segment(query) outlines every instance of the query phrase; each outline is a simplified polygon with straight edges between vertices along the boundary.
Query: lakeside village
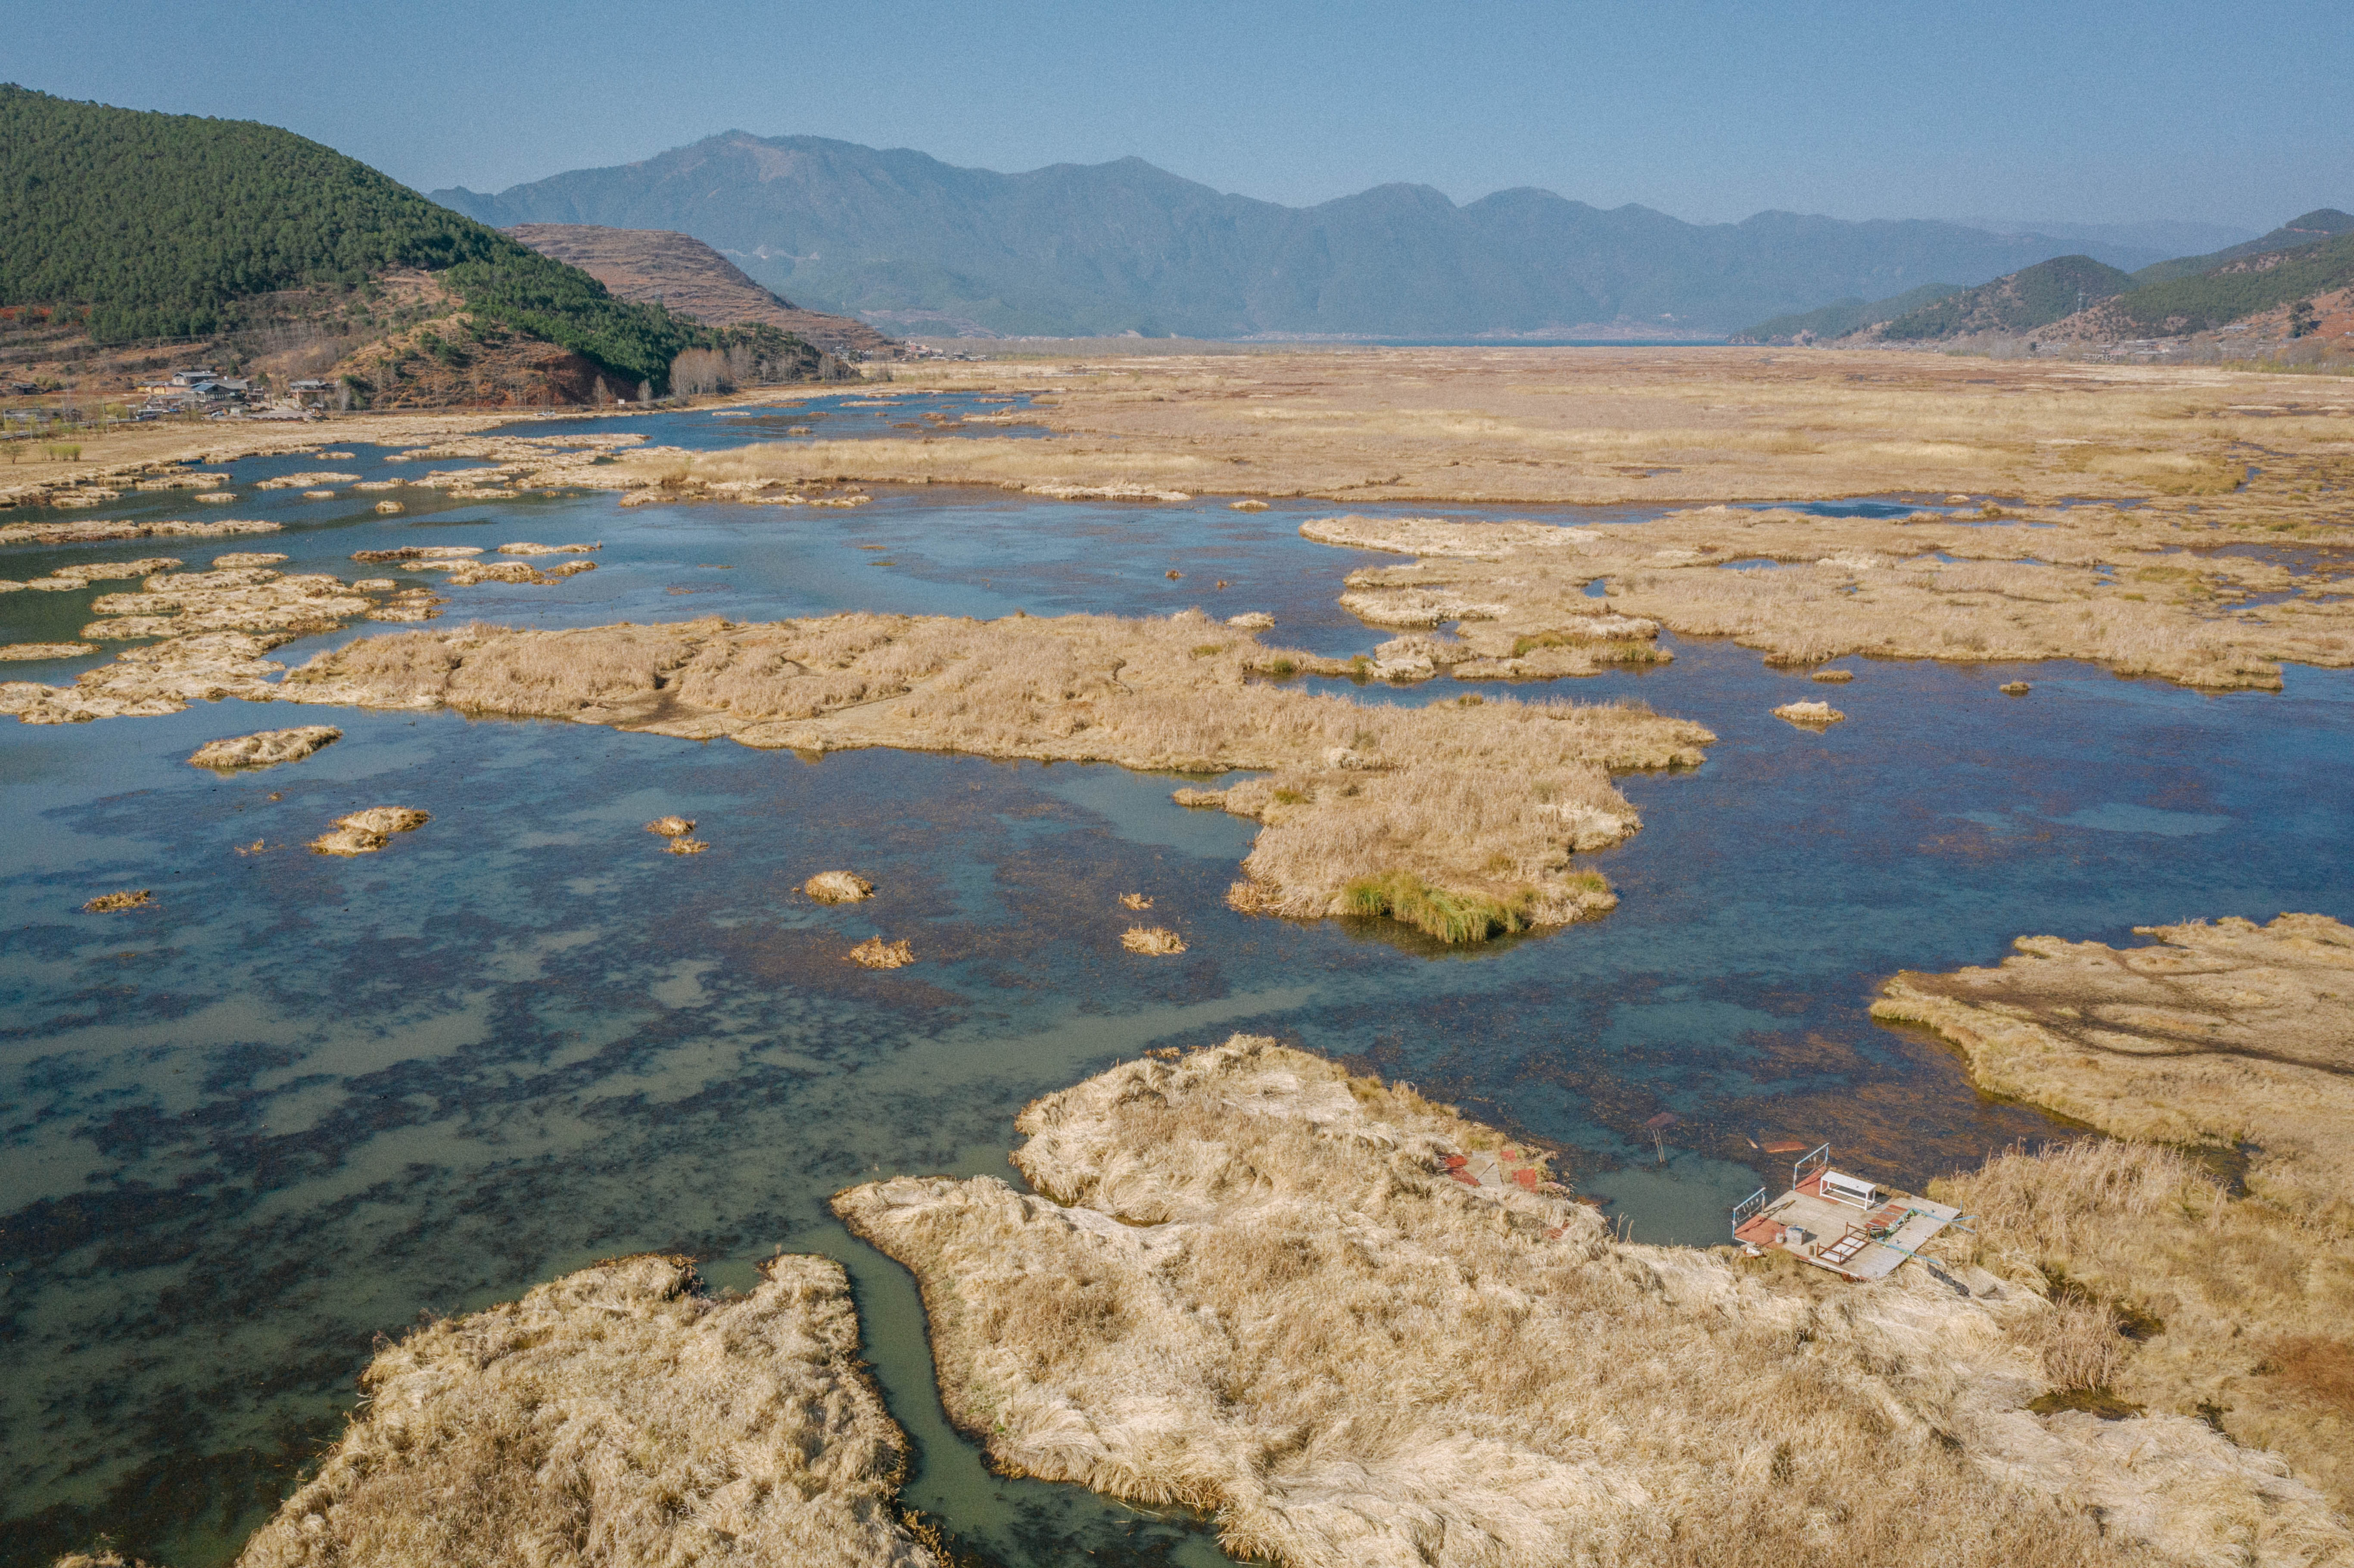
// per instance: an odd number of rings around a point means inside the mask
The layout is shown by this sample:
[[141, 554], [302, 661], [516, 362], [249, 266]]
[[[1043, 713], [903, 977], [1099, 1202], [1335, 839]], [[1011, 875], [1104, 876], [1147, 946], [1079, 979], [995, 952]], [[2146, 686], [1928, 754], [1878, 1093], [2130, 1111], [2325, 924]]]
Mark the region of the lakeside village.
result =
[[[166, 377], [140, 380], [131, 390], [143, 400], [135, 404], [113, 403], [80, 410], [71, 404], [10, 408], [0, 412], [0, 434], [19, 435], [95, 420], [155, 421], [167, 418], [223, 419], [302, 420], [323, 418], [334, 387], [319, 377], [286, 380], [273, 392], [265, 378], [228, 376], [208, 365], [173, 369]], [[38, 397], [47, 388], [31, 382], [0, 382], [0, 393], [18, 397]]]
[[174, 369], [165, 379], [143, 381], [133, 387], [145, 400], [129, 411], [132, 419], [151, 420], [169, 416], [196, 414], [217, 418], [245, 418], [288, 419], [315, 418], [325, 406], [332, 384], [317, 377], [285, 381], [282, 391], [274, 397], [257, 378], [223, 376], [207, 365]]

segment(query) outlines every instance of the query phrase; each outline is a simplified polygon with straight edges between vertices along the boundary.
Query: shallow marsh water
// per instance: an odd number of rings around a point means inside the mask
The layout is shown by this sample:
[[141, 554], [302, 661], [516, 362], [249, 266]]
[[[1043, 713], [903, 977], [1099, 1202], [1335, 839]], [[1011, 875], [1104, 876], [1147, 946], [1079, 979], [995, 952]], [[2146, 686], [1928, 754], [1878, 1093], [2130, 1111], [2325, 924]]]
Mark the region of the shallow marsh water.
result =
[[[223, 1560], [348, 1410], [373, 1339], [430, 1313], [476, 1308], [598, 1257], [652, 1248], [694, 1252], [722, 1287], [776, 1248], [826, 1251], [852, 1268], [873, 1361], [921, 1457], [906, 1496], [970, 1548], [1003, 1563], [1220, 1562], [1206, 1535], [1067, 1488], [992, 1478], [939, 1414], [912, 1283], [833, 1223], [825, 1198], [877, 1172], [1003, 1174], [1020, 1106], [1122, 1057], [1251, 1028], [1378, 1068], [1560, 1149], [1563, 1171], [1645, 1240], [1713, 1242], [1728, 1204], [1783, 1165], [1752, 1145], [1825, 1139], [1883, 1178], [1914, 1183], [2056, 1123], [1975, 1096], [1943, 1047], [1872, 1025], [1864, 1008], [1888, 971], [1992, 961], [2022, 932], [2126, 941], [2136, 922], [2301, 908], [2354, 918], [2344, 758], [2354, 753], [2354, 676], [2291, 668], [2284, 693], [2208, 697], [2076, 666], [1875, 664], [1830, 693], [1728, 643], [1681, 641], [1673, 665], [1523, 689], [1522, 696], [1638, 696], [1720, 734], [1702, 769], [1625, 779], [1646, 831], [1600, 857], [1624, 900], [1605, 921], [1452, 953], [1382, 925], [1252, 919], [1222, 905], [1253, 824], [1170, 805], [1171, 778], [878, 750], [818, 760], [560, 724], [223, 704], [166, 718], [0, 728], [0, 1538], [27, 1563], [99, 1528], [182, 1568]], [[356, 455], [239, 462], [228, 514], [285, 521], [278, 535], [0, 552], [0, 577], [94, 559], [270, 550], [350, 577], [356, 548], [600, 538], [599, 570], [550, 588], [454, 588], [444, 616], [545, 625], [873, 609], [965, 614], [1272, 610], [1278, 641], [1344, 655], [1383, 639], [1334, 605], [1342, 576], [1376, 556], [1300, 541], [1297, 523], [1331, 505], [1097, 507], [973, 492], [885, 493], [857, 511], [702, 505], [619, 510], [610, 495], [454, 503], [410, 492], [404, 516], [249, 487], [276, 471], [403, 471]], [[340, 724], [346, 738], [302, 763], [220, 780], [181, 761], [204, 739], [312, 721]], [[434, 821], [373, 857], [337, 861], [299, 848], [337, 813], [376, 803], [423, 807]], [[0, 595], [0, 641], [69, 636], [89, 594]], [[1131, 890], [1192, 945], [1176, 959], [1121, 951]], [[810, 873], [840, 865], [874, 878], [875, 900], [824, 909], [791, 891]], [[840, 959], [867, 934], [914, 942], [916, 967], [874, 974]], [[640, 824], [668, 810], [698, 818], [709, 853], [673, 858]], [[1821, 694], [1850, 717], [1819, 736], [1770, 717], [1775, 703]], [[1432, 702], [1500, 689], [1446, 682], [1349, 690], [1364, 701]], [[153, 906], [111, 916], [79, 912], [93, 894], [146, 886]], [[168, 494], [105, 515], [197, 515]], [[289, 663], [376, 625], [282, 649]], [[5, 673], [54, 680], [88, 661]]]

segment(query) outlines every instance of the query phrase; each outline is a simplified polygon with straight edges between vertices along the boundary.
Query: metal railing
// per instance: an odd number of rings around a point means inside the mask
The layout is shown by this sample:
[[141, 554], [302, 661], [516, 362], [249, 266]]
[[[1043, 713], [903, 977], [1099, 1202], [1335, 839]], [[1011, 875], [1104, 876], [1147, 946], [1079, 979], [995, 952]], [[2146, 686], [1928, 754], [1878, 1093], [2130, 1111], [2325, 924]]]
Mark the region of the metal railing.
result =
[[1762, 1186], [1734, 1207], [1732, 1213], [1731, 1232], [1736, 1239], [1740, 1229], [1746, 1220], [1755, 1216], [1764, 1209], [1767, 1197], [1767, 1190]]
[[1808, 1175], [1816, 1171], [1829, 1169], [1830, 1162], [1830, 1145], [1827, 1142], [1793, 1163], [1792, 1189], [1803, 1186]]

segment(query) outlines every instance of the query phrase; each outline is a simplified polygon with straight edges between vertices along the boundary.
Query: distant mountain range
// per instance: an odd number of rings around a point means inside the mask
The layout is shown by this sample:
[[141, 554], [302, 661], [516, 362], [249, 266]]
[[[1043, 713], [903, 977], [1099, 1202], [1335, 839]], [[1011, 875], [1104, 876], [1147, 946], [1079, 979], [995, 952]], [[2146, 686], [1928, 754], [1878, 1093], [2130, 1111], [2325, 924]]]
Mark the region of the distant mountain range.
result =
[[1953, 219], [1965, 226], [1999, 234], [2032, 234], [2062, 243], [2073, 251], [2091, 253], [2115, 265], [2119, 252], [2142, 252], [2153, 257], [2171, 257], [2218, 250], [2252, 238], [2250, 231], [2243, 227], [2171, 220], [2099, 224], [2061, 220], [2020, 220], [1963, 216]]
[[[1394, 184], [1302, 209], [1224, 194], [1134, 158], [1009, 175], [952, 166], [921, 154], [803, 136], [763, 138], [732, 131], [631, 165], [566, 173], [495, 194], [437, 190], [432, 198], [495, 228], [551, 224], [678, 230], [715, 247], [758, 281], [813, 309], [854, 315], [892, 332], [932, 334], [1448, 337], [1720, 336], [1763, 317], [1840, 298], [1877, 299], [1932, 282], [1970, 285], [2083, 247], [2038, 234], [2000, 234], [1935, 221], [1850, 221], [1768, 211], [1737, 224], [1691, 225], [1636, 205], [1604, 210], [1532, 187], [1503, 191], [1461, 207], [1430, 187]], [[2137, 268], [2167, 251], [2123, 245], [2092, 247], [2109, 264]]]
[[2164, 260], [2129, 273], [2082, 254], [2053, 258], [1970, 289], [1939, 284], [1871, 303], [1850, 298], [1811, 312], [1772, 319], [1745, 329], [1737, 341], [1766, 343], [1827, 342], [1847, 337], [1882, 342], [1924, 342], [1987, 335], [2040, 334], [2055, 341], [2183, 334], [2209, 330], [2325, 298], [2354, 287], [2354, 215], [2324, 207], [2292, 219], [2265, 236], [2202, 255]]

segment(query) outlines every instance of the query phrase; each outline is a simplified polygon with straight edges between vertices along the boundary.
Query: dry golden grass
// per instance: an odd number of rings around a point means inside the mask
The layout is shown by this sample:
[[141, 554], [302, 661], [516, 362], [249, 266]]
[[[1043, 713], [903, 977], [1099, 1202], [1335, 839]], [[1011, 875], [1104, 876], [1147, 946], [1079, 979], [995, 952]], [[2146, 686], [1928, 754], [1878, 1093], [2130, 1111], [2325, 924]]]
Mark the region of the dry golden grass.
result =
[[386, 847], [392, 835], [414, 831], [430, 821], [429, 814], [420, 810], [393, 807], [368, 808], [335, 819], [333, 831], [311, 842], [308, 847], [315, 853], [348, 856], [376, 853]]
[[669, 839], [675, 839], [691, 833], [696, 823], [693, 820], [672, 814], [660, 817], [644, 824], [646, 832]]
[[1776, 716], [1802, 728], [1822, 729], [1845, 719], [1844, 713], [1821, 701], [1793, 701], [1777, 706], [1771, 710]]
[[803, 893], [816, 902], [826, 904], [855, 903], [873, 895], [874, 888], [870, 881], [853, 873], [839, 870], [818, 873], [802, 885]]
[[748, 1295], [715, 1299], [699, 1294], [689, 1261], [647, 1255], [600, 1265], [535, 1288], [521, 1300], [426, 1326], [376, 1356], [362, 1378], [370, 1398], [315, 1473], [245, 1546], [237, 1568], [545, 1568], [557, 1564], [788, 1563], [813, 1568], [930, 1568], [938, 1560], [900, 1523], [893, 1501], [906, 1467], [906, 1441], [860, 1367], [855, 1315], [844, 1273], [830, 1259], [789, 1255], [762, 1265], [763, 1280]]
[[1203, 773], [1257, 768], [1265, 774], [1222, 791], [1179, 790], [1181, 803], [1220, 808], [1265, 824], [1232, 896], [1239, 907], [1299, 918], [1352, 913], [1351, 885], [1405, 874], [1442, 892], [1511, 911], [1501, 928], [1559, 924], [1613, 906], [1606, 881], [1572, 864], [1573, 853], [1616, 843], [1639, 828], [1638, 815], [1609, 781], [1610, 770], [1697, 764], [1709, 732], [1637, 705], [1469, 701], [1411, 710], [1302, 692], [1266, 677], [1320, 662], [1268, 649], [1232, 628], [1206, 645], [1207, 617], [1190, 612], [1166, 620], [1077, 617], [994, 620], [856, 615], [748, 626], [709, 620], [553, 631], [474, 627], [366, 639], [312, 661], [275, 689], [281, 700], [558, 716], [662, 734], [815, 752], [880, 745]]
[[1850, 1287], [1779, 1258], [1614, 1244], [1603, 1221], [1553, 1185], [1466, 1188], [1447, 1163], [1504, 1140], [1447, 1109], [1265, 1040], [1242, 1037], [1180, 1059], [1128, 1063], [1025, 1109], [1015, 1160], [1034, 1193], [990, 1179], [895, 1179], [852, 1189], [834, 1200], [846, 1223], [918, 1276], [947, 1409], [1004, 1470], [1076, 1481], [1131, 1500], [1211, 1509], [1230, 1552], [1303, 1567], [1498, 1568], [1504, 1564], [2054, 1564], [2157, 1560], [2216, 1564], [2342, 1561], [2354, 1539], [2316, 1492], [2190, 1417], [2033, 1414], [2029, 1403], [2106, 1372], [2099, 1322], [1966, 1265]]
[[[1033, 391], [1044, 399], [1025, 415], [1054, 431], [1047, 440], [898, 440], [768, 446], [689, 458], [676, 490], [727, 482], [894, 482], [1165, 490], [1193, 493], [1490, 502], [1795, 500], [1932, 490], [2051, 500], [2081, 495], [2152, 497], [2171, 513], [2194, 501], [2235, 515], [2262, 509], [2264, 522], [2347, 514], [2347, 502], [2298, 493], [2345, 469], [2354, 426], [2344, 400], [2310, 378], [2189, 367], [2060, 366], [1916, 354], [1689, 349], [1524, 349], [1313, 352], [925, 366], [924, 385], [959, 390]], [[641, 481], [678, 468], [675, 459], [624, 461]], [[2249, 445], [2264, 449], [2264, 471], [2243, 492]]]
[[27, 682], [0, 683], [0, 711], [32, 724], [62, 724], [105, 717], [155, 715], [181, 712], [190, 701], [233, 696], [267, 701], [272, 690], [265, 678], [281, 668], [261, 657], [268, 650], [297, 637], [337, 629], [359, 615], [409, 619], [430, 612], [407, 593], [373, 600], [331, 575], [287, 575], [262, 567], [239, 567], [199, 572], [164, 571], [148, 577], [140, 592], [101, 594], [91, 606], [103, 618], [84, 628], [84, 635], [96, 640], [163, 640], [124, 652], [111, 663], [81, 673], [67, 687]]
[[217, 771], [265, 768], [299, 760], [342, 738], [342, 730], [330, 726], [304, 726], [215, 740], [203, 745], [186, 759], [190, 765]]
[[[969, 482], [1066, 494], [1234, 492], [1344, 498], [1570, 502], [1791, 500], [1927, 490], [2024, 498], [2009, 526], [1700, 511], [1650, 524], [1579, 530], [1582, 559], [1529, 579], [1530, 556], [1359, 574], [1342, 603], [1376, 625], [1422, 628], [1470, 616], [1455, 672], [1464, 678], [1550, 677], [1651, 659], [1656, 628], [1738, 638], [1793, 663], [1857, 653], [1952, 659], [2080, 658], [2208, 687], [2277, 685], [2279, 662], [2354, 663], [2354, 608], [2340, 567], [2299, 574], [2253, 558], [2168, 554], [2252, 539], [2343, 549], [2354, 509], [2354, 411], [2309, 382], [2195, 367], [2101, 367], [1822, 352], [1431, 350], [1087, 362], [1059, 374], [1042, 414], [1055, 439], [846, 441], [631, 454], [578, 482], [662, 488], [673, 499], [795, 499], [794, 487], [849, 482]], [[928, 370], [942, 386], [1035, 388], [1037, 367], [1008, 365]], [[1787, 563], [1781, 570], [1724, 572], [1717, 565], [1750, 555]], [[2300, 599], [2252, 609], [2240, 600], [2288, 587], [2309, 589]], [[2131, 511], [2057, 503], [2084, 494], [2139, 503]], [[1595, 576], [1611, 579], [1606, 606], [1575, 591]]]
[[1121, 942], [1124, 949], [1132, 953], [1163, 956], [1182, 954], [1186, 950], [1186, 945], [1177, 933], [1166, 927], [1130, 927], [1122, 933]]
[[[123, 641], [157, 639], [60, 687], [28, 682], [0, 683], [0, 711], [33, 724], [63, 724], [108, 717], [160, 715], [182, 711], [189, 702], [229, 697], [268, 702], [279, 694], [267, 678], [283, 667], [262, 658], [269, 650], [298, 637], [337, 630], [357, 617], [393, 623], [434, 620], [445, 600], [429, 588], [378, 577], [348, 583], [326, 574], [285, 575], [260, 564], [286, 558], [271, 553], [232, 553], [217, 557], [210, 571], [170, 572], [179, 562], [168, 558], [68, 569], [57, 575], [56, 587], [80, 588], [89, 581], [152, 569], [140, 592], [101, 594], [91, 607], [101, 617], [82, 629], [87, 638]], [[595, 566], [578, 559], [542, 572], [522, 561], [476, 563], [480, 546], [407, 547], [357, 552], [353, 558], [370, 564], [401, 560], [410, 568], [452, 568], [449, 582], [455, 587], [488, 581], [547, 585]], [[47, 580], [5, 588], [47, 588]]]
[[[2354, 557], [2300, 571], [2258, 556], [2187, 553], [2221, 543], [2208, 527], [2105, 508], [2081, 506], [1988, 523], [1922, 513], [1907, 519], [1819, 518], [1793, 511], [1707, 507], [1639, 524], [1565, 527], [1350, 515], [1303, 524], [1302, 535], [1318, 542], [1416, 555], [1413, 565], [1359, 569], [1349, 577], [1341, 606], [1377, 626], [1429, 625], [1459, 619], [1458, 652], [1446, 658], [1458, 679], [1590, 672], [1539, 662], [1548, 644], [1638, 648], [1662, 625], [1681, 633], [1728, 637], [1765, 651], [1768, 662], [1806, 665], [1853, 654], [1966, 661], [2077, 658], [2207, 688], [2279, 687], [2282, 662], [2343, 667], [2354, 663]], [[2252, 609], [2243, 602], [2256, 592], [2298, 596]], [[1606, 599], [1585, 594], [1599, 580]]]
[[910, 942], [907, 940], [887, 943], [878, 937], [871, 937], [851, 948], [845, 956], [846, 961], [871, 969], [891, 969], [907, 966], [916, 961]]
[[1872, 1012], [1886, 1021], [1923, 1023], [1961, 1046], [1978, 1080], [1995, 1092], [2034, 1101], [2119, 1137], [2194, 1145], [2261, 1147], [2247, 1176], [2251, 1188], [2354, 1230], [2354, 930], [2326, 916], [2286, 914], [2263, 927], [2240, 918], [2137, 928], [2156, 943], [2124, 950], [2050, 937], [2020, 938], [2001, 966], [1936, 976], [1904, 971], [1887, 983]]
[[[2083, 1144], [2037, 1156], [2014, 1151], [1936, 1191], [1979, 1215], [1978, 1256], [2013, 1277], [2042, 1277], [2142, 1326], [2147, 1338], [2113, 1379], [2116, 1396], [2154, 1409], [2204, 1415], [2241, 1442], [2277, 1450], [2326, 1488], [2341, 1509], [2354, 1509], [2354, 1404], [2323, 1368], [2354, 1363], [2354, 930], [2320, 916], [2285, 915], [2264, 927], [2235, 919], [2145, 929], [2158, 943], [2122, 950], [2049, 938], [2026, 938], [1999, 969], [1897, 976], [1872, 1010], [1883, 1021], [1924, 1023], [1962, 1048], [1977, 1080], [1993, 1091], [2039, 1102], [2134, 1143]], [[2244, 1160], [2245, 1196], [2232, 1196], [2215, 1173]]]
[[84, 911], [96, 913], [117, 912], [143, 906], [151, 903], [151, 890], [139, 889], [111, 893], [92, 898], [82, 906]]
[[368, 442], [392, 445], [440, 440], [511, 420], [512, 413], [493, 412], [348, 416], [307, 423], [244, 422], [195, 428], [169, 421], [118, 426], [82, 438], [80, 458], [68, 464], [41, 464], [41, 472], [11, 469], [0, 488], [0, 508], [39, 504], [55, 491], [117, 484], [125, 489], [198, 488], [186, 474], [170, 471], [184, 463], [222, 464], [249, 456], [310, 451], [330, 442]]

